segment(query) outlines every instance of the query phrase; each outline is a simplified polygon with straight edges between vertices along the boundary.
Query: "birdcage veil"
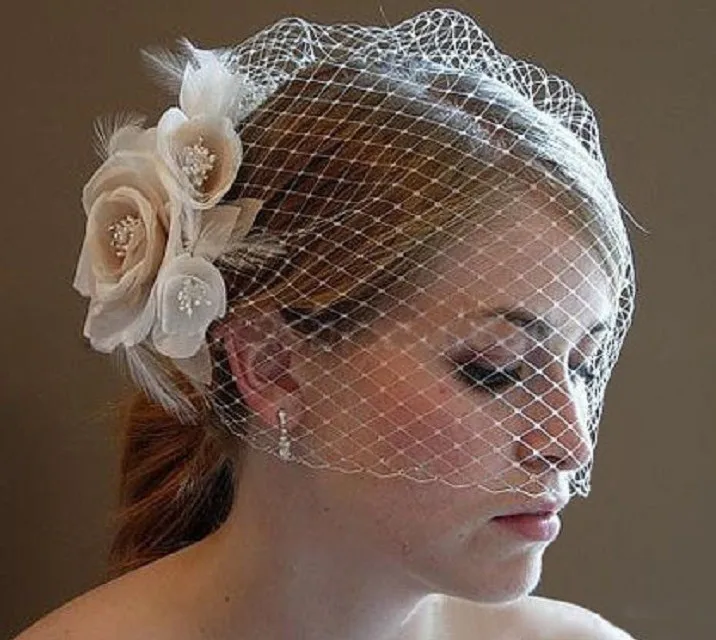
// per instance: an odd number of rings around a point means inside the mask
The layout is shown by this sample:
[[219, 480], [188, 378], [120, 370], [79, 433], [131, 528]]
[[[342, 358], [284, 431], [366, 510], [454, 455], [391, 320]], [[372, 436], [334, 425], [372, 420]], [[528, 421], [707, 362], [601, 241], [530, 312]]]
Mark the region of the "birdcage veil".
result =
[[[470, 16], [436, 8], [390, 27], [315, 24], [298, 18], [282, 19], [234, 47], [204, 51], [185, 41], [179, 52], [147, 51], [155, 73], [179, 98], [152, 129], [133, 117], [100, 126], [98, 140], [105, 161], [86, 185], [83, 200], [89, 222], [74, 285], [91, 300], [84, 333], [98, 350], [122, 354], [137, 384], [183, 422], [197, 421], [197, 400], [232, 437], [294, 465], [503, 491], [539, 491], [556, 470], [568, 470], [573, 491], [586, 496], [606, 387], [632, 318], [635, 290], [633, 261], [620, 205], [608, 176], [593, 110], [569, 83], [532, 64], [501, 53]], [[267, 370], [286, 376], [283, 336], [303, 355], [299, 412], [279, 407], [274, 420], [260, 417], [242, 391], [240, 353], [246, 344], [264, 345], [261, 352], [277, 355]], [[505, 309], [469, 324], [471, 298], [458, 295], [484, 283], [500, 293], [477, 301], [491, 312], [517, 280], [564, 322], [545, 338], [540, 317], [530, 321]], [[477, 335], [485, 350], [453, 350], [453, 371], [446, 370], [445, 345], [466, 347]], [[459, 271], [457, 257], [475, 261], [480, 270]], [[526, 473], [521, 463], [541, 456], [542, 465]], [[537, 443], [554, 442], [553, 455], [545, 457]], [[445, 302], [446, 285], [465, 305]], [[596, 318], [600, 331], [583, 323]]]

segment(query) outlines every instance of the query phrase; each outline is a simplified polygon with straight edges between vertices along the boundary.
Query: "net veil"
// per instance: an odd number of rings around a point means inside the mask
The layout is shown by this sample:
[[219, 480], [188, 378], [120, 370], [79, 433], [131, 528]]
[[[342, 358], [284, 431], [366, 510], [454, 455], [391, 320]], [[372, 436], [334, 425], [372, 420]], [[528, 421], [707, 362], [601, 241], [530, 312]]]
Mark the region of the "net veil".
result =
[[568, 82], [500, 52], [470, 16], [437, 8], [390, 27], [315, 24], [298, 18], [281, 19], [233, 48], [202, 50], [185, 41], [180, 52], [148, 51], [153, 68], [178, 99], [151, 129], [133, 115], [98, 125], [98, 143], [104, 162], [84, 188], [87, 232], [74, 284], [91, 301], [84, 332], [97, 350], [121, 354], [138, 384], [183, 422], [209, 421], [249, 446], [275, 455], [290, 464], [500, 491], [543, 492], [554, 488], [557, 477], [568, 479], [572, 492], [587, 495], [606, 386], [632, 318], [635, 292], [633, 260], [620, 204], [609, 180], [593, 110]]

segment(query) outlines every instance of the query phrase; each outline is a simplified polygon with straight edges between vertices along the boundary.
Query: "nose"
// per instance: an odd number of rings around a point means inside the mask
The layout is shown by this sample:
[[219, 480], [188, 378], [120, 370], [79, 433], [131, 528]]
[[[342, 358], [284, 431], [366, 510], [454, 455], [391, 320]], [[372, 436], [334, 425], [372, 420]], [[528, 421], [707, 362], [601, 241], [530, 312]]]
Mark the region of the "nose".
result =
[[525, 385], [532, 397], [530, 402], [520, 410], [529, 424], [518, 440], [518, 456], [521, 465], [529, 469], [532, 473], [540, 473], [550, 468], [571, 473], [591, 464], [593, 456], [593, 444], [587, 428], [586, 399], [583, 393], [570, 382], [568, 369], [560, 363], [554, 363], [536, 374]]

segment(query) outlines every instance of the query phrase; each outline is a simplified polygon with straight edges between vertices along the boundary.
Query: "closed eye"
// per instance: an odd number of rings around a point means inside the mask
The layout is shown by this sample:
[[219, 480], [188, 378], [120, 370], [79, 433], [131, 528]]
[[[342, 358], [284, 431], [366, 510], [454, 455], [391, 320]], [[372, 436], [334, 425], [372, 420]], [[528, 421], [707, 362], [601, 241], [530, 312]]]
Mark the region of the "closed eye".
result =
[[[479, 361], [473, 360], [459, 365], [455, 373], [457, 378], [470, 388], [495, 392], [500, 391], [522, 380], [519, 374], [522, 365], [518, 363], [510, 367], [499, 367], [495, 368], [483, 365]], [[571, 374], [581, 378], [586, 385], [592, 384], [597, 377], [596, 370], [586, 361], [571, 370]]]
[[458, 366], [456, 372], [457, 378], [472, 388], [479, 387], [494, 391], [498, 391], [511, 385], [519, 381], [518, 372], [521, 365], [517, 365], [510, 368], [493, 368], [484, 366], [475, 361], [471, 361]]

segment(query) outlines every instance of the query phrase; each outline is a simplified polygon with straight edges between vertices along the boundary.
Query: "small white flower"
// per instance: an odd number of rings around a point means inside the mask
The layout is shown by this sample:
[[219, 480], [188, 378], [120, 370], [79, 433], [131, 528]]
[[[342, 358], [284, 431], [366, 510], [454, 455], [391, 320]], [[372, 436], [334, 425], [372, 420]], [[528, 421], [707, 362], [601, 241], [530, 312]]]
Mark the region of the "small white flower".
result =
[[181, 254], [170, 261], [160, 272], [157, 283], [157, 320], [152, 331], [152, 340], [158, 352], [175, 359], [189, 358], [195, 355], [205, 343], [205, 334], [209, 325], [214, 319], [222, 317], [226, 312], [226, 292], [223, 279], [217, 268], [204, 258]]
[[171, 108], [164, 113], [157, 126], [157, 142], [158, 152], [169, 169], [174, 179], [182, 188], [183, 195], [191, 208], [199, 210], [209, 209], [216, 205], [231, 187], [235, 179], [242, 160], [242, 144], [229, 119], [224, 117], [200, 116], [189, 118], [179, 109]]

